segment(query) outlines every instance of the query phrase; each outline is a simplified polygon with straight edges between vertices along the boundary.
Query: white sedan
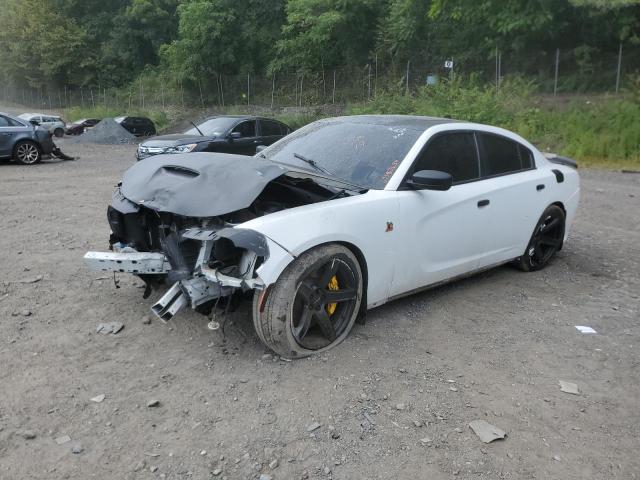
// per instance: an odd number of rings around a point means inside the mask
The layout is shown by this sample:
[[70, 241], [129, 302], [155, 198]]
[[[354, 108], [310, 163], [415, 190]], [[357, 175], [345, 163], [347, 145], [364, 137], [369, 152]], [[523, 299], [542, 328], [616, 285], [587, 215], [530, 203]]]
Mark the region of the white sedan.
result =
[[508, 262], [528, 272], [544, 267], [565, 242], [579, 202], [579, 181], [575, 161], [542, 153], [520, 136], [496, 127], [437, 118], [402, 116], [354, 116], [317, 120], [251, 157], [211, 153], [159, 156], [137, 163], [126, 172], [108, 210], [111, 252], [88, 252], [84, 258], [92, 269], [133, 273], [147, 282], [147, 297], [154, 288], [170, 287], [151, 309], [166, 322], [186, 306], [218, 318], [252, 290], [254, 325], [260, 340], [283, 357], [297, 358], [323, 351], [340, 343], [366, 311], [393, 299]]

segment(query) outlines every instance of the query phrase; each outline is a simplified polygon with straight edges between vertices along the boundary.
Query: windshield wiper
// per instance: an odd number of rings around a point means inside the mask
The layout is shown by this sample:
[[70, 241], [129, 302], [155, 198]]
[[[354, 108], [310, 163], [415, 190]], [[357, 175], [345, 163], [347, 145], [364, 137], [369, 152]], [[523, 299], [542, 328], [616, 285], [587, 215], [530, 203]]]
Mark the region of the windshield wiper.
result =
[[194, 122], [190, 121], [189, 123], [193, 125], [198, 132], [199, 132], [201, 136], [204, 136], [203, 132], [202, 132]]
[[334, 174], [318, 164], [316, 161], [297, 153], [293, 153], [293, 156], [298, 159], [310, 165], [316, 169], [317, 170], [325, 174], [329, 175], [333, 177], [337, 177]]

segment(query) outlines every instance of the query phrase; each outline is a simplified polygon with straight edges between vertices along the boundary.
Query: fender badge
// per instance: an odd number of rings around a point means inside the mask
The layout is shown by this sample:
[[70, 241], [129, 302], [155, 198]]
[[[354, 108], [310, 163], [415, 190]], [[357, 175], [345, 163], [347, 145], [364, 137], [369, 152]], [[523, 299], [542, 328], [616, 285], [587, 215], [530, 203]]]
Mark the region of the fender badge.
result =
[[392, 232], [394, 228], [394, 226], [393, 222], [386, 221], [386, 228], [385, 232]]

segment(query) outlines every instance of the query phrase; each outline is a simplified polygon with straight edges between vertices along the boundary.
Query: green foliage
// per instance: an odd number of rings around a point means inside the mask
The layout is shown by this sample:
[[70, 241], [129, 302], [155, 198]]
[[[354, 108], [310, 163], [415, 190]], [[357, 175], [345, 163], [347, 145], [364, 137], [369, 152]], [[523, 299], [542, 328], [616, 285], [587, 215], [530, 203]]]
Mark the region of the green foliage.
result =
[[598, 101], [574, 102], [562, 108], [542, 102], [533, 95], [535, 86], [518, 78], [504, 82], [498, 94], [493, 87], [482, 86], [474, 79], [459, 78], [453, 81], [444, 81], [433, 87], [423, 87], [413, 96], [385, 93], [363, 106], [350, 106], [349, 114], [407, 114], [446, 117], [499, 126], [517, 132], [544, 150], [568, 155], [577, 159], [581, 164], [612, 167], [640, 166], [640, 104], [637, 100], [604, 98]]

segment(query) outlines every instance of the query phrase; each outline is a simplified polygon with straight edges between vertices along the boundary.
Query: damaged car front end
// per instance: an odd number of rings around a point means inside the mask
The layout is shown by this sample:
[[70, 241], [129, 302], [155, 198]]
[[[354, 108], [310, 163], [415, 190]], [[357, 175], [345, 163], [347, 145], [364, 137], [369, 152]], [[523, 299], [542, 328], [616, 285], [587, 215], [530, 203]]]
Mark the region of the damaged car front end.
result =
[[283, 247], [262, 233], [241, 226], [247, 221], [285, 209], [335, 198], [336, 193], [302, 176], [298, 178], [283, 166], [260, 159], [221, 154], [196, 153], [166, 156], [164, 161], [140, 162], [127, 171], [122, 182], [115, 190], [107, 215], [111, 231], [109, 252], [88, 252], [83, 258], [92, 270], [131, 273], [141, 278], [146, 283], [145, 298], [155, 289], [164, 285], [170, 288], [152, 307], [153, 313], [166, 322], [187, 306], [207, 315], [219, 300], [241, 291], [261, 291], [276, 280], [283, 268], [295, 257]]

